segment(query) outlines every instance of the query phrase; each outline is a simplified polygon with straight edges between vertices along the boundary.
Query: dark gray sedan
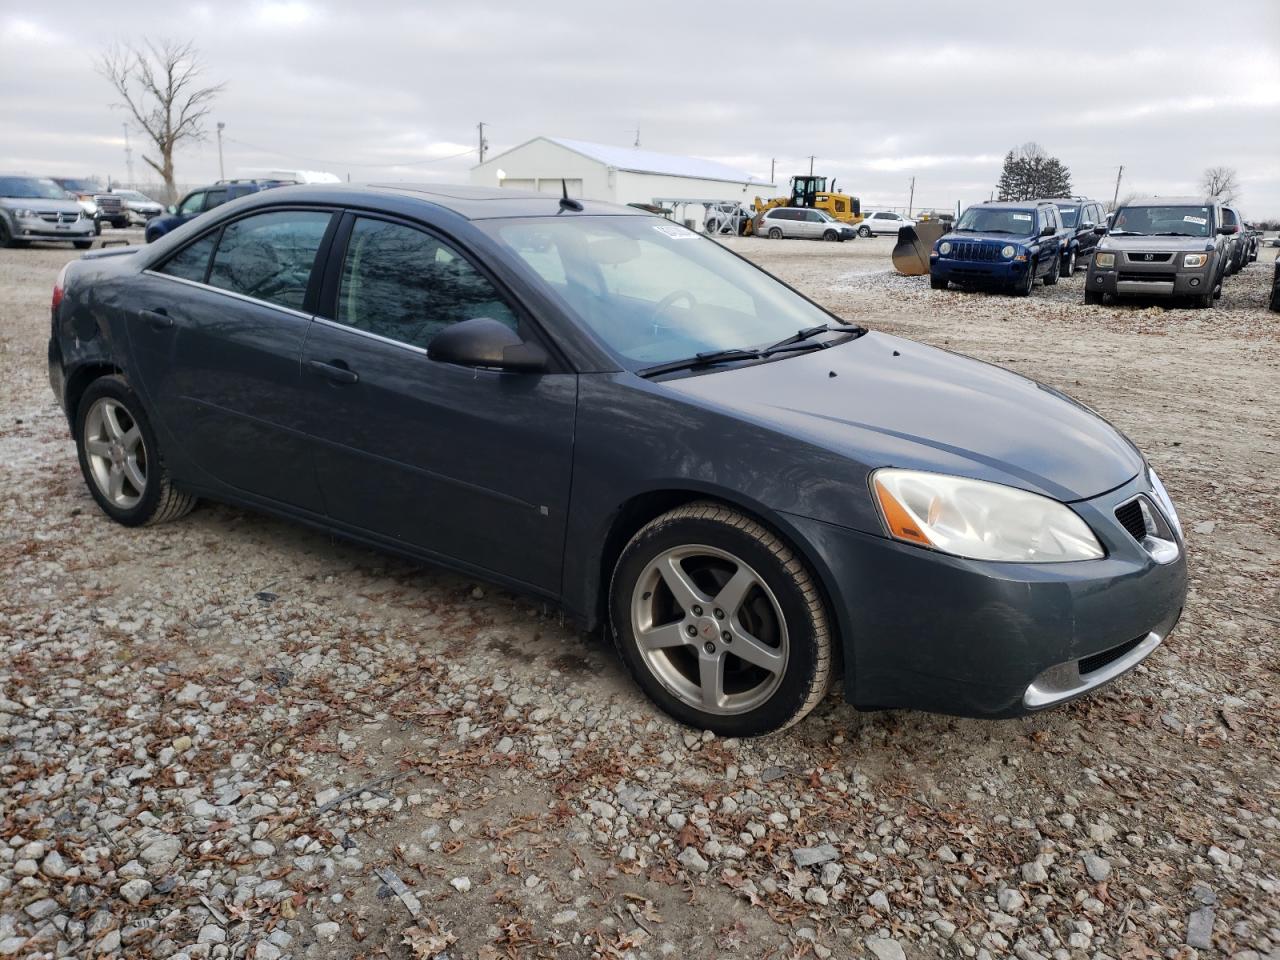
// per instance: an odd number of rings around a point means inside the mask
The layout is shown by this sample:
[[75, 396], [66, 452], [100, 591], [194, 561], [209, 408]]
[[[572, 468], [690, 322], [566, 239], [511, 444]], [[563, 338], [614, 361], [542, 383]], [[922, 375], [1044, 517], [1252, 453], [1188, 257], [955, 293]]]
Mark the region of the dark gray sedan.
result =
[[1187, 583], [1182, 535], [1170, 499], [1136, 447], [1096, 414], [1054, 390], [990, 365], [846, 323], [715, 242], [635, 209], [503, 190], [332, 186], [276, 188], [229, 203], [146, 247], [92, 254], [67, 266], [55, 288], [49, 376], [70, 423], [89, 490], [110, 518], [131, 526], [178, 518], [204, 496], [299, 519], [371, 545], [446, 565], [554, 601], [589, 629], [606, 626], [631, 674], [657, 703], [682, 721], [727, 735], [761, 734], [799, 720], [835, 685], [859, 708], [907, 707], [978, 716], [1013, 716], [1070, 700], [1131, 669], [1167, 637], [1181, 610]]

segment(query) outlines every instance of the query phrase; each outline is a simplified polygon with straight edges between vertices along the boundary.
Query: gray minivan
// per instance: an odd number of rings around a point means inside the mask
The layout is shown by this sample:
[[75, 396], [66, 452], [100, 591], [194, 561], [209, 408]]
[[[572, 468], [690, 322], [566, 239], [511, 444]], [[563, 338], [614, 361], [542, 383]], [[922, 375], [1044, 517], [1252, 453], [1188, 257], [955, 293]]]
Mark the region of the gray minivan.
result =
[[817, 239], [835, 242], [854, 239], [856, 234], [852, 226], [841, 222], [820, 210], [794, 207], [774, 207], [764, 212], [757, 220], [755, 233], [770, 239], [792, 238]]

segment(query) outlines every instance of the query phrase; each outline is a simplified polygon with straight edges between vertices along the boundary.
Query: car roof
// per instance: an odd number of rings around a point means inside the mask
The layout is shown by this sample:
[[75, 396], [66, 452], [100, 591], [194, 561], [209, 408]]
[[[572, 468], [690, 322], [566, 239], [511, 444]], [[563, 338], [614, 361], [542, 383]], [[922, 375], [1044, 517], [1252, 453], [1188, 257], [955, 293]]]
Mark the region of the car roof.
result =
[[987, 201], [974, 205], [986, 208], [1007, 209], [1024, 209], [1029, 206], [1047, 205], [1053, 202], [1048, 200], [1036, 199], [1037, 200], [1015, 201]]
[[1139, 206], [1203, 206], [1226, 205], [1214, 200], [1207, 200], [1202, 197], [1142, 197], [1132, 199], [1121, 205], [1126, 207]]
[[[302, 184], [275, 188], [254, 194], [263, 203], [276, 203], [282, 200], [297, 203], [341, 204], [364, 206], [380, 200], [417, 201], [446, 209], [469, 220], [524, 217], [555, 216], [561, 213], [560, 197], [550, 194], [530, 191], [465, 185], [400, 183], [356, 184]], [[585, 214], [654, 216], [648, 212], [621, 205], [575, 198]]]

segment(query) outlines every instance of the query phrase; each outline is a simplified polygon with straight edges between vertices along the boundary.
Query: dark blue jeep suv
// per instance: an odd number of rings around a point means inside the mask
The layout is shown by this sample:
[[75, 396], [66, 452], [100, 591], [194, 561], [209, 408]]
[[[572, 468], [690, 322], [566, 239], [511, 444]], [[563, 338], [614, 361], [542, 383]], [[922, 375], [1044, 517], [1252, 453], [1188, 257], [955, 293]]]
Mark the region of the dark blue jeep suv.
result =
[[996, 286], [1010, 288], [1019, 296], [1029, 295], [1036, 278], [1042, 278], [1046, 286], [1055, 284], [1059, 276], [1060, 264], [1070, 233], [1064, 227], [1056, 205], [1048, 201], [1004, 201], [977, 204], [966, 209], [952, 231], [935, 243], [930, 259], [930, 278], [933, 289], [946, 289], [949, 281], [961, 286]]
[[145, 241], [151, 243], [197, 216], [226, 202], [267, 188], [291, 184], [297, 181], [274, 179], [246, 179], [242, 180], [221, 180], [212, 185], [191, 191], [176, 205], [169, 205], [167, 214], [155, 217], [148, 221], [145, 230]]

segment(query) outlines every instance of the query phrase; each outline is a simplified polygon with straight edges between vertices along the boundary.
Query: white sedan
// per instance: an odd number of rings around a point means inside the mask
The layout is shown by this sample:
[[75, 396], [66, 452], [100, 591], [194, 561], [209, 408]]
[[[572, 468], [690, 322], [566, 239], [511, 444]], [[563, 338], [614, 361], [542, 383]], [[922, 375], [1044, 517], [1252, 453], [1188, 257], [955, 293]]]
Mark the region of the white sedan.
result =
[[895, 212], [883, 211], [874, 211], [866, 214], [864, 219], [857, 227], [858, 235], [865, 238], [875, 235], [890, 233], [896, 235], [898, 230], [904, 226], [915, 226], [915, 221]]

